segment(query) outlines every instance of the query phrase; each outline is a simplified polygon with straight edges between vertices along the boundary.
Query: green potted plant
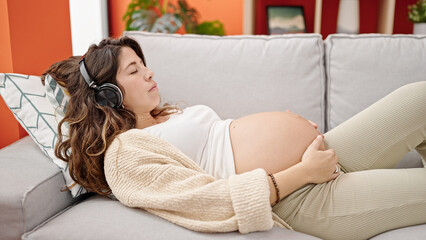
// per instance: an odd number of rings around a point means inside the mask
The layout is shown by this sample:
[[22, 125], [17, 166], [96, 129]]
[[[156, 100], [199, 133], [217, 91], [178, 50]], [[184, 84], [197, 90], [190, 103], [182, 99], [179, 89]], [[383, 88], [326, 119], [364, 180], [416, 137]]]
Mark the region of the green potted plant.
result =
[[408, 16], [409, 20], [413, 22], [414, 24], [413, 34], [426, 34], [426, 0], [419, 0], [415, 4], [408, 6], [409, 12], [408, 11]]
[[186, 0], [178, 0], [176, 5], [171, 3], [167, 0], [159, 1], [161, 0], [132, 0], [123, 18], [126, 23], [126, 30], [129, 31], [133, 30], [168, 33], [175, 33], [183, 24], [186, 33], [217, 35], [225, 35], [223, 24], [218, 21], [207, 22], [207, 21], [198, 24], [199, 12], [187, 4]]

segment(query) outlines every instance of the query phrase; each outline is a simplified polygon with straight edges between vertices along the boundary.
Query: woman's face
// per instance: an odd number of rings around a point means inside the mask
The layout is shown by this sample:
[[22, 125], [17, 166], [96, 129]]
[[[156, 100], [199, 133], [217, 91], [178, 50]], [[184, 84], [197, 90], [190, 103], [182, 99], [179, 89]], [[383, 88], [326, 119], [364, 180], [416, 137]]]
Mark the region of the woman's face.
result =
[[119, 65], [116, 77], [118, 83], [124, 90], [124, 97], [123, 104], [125, 108], [130, 110], [137, 114], [149, 113], [152, 110], [159, 105], [160, 101], [159, 93], [156, 84], [153, 80], [153, 72], [144, 66], [142, 59], [138, 57], [134, 50], [129, 47], [122, 47], [118, 59]]

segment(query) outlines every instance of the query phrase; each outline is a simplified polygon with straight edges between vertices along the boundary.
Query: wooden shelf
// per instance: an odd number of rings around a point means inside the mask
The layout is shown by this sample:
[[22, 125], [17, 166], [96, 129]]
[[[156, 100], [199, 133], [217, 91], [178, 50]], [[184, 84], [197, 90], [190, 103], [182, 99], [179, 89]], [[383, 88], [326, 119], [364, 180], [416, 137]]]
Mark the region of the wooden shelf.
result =
[[[308, 33], [321, 33], [325, 39], [330, 34], [336, 33], [337, 29], [337, 23], [339, 4], [340, 0], [244, 0], [244, 34], [266, 34], [266, 15], [263, 9], [269, 5], [300, 5], [304, 6], [306, 22]], [[359, 29], [359, 33], [373, 33], [396, 34], [412, 34], [413, 24], [408, 19], [408, 10], [407, 6], [413, 4], [418, 0], [359, 0], [360, 18]]]

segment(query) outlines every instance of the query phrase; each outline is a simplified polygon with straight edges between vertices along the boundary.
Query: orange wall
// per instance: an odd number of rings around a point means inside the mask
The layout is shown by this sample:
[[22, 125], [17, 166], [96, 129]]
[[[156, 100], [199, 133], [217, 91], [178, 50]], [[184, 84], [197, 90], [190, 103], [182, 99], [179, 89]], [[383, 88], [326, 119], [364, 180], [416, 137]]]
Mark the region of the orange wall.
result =
[[69, 0], [39, 0], [35, 1], [19, 0], [8, 0], [10, 31], [14, 72], [37, 75], [41, 75], [53, 62], [67, 58], [72, 55], [71, 35], [69, 11]]
[[[243, 33], [243, 0], [187, 0], [187, 3], [194, 8], [200, 13], [200, 22], [217, 20], [221, 21], [224, 25], [226, 35], [239, 35]], [[131, 0], [108, 0], [109, 16], [110, 36], [118, 37], [122, 35], [125, 27], [125, 24], [121, 17], [126, 13], [127, 7]], [[179, 33], [183, 33], [182, 31], [178, 31]]]
[[[13, 72], [12, 57], [10, 39], [8, 8], [7, 0], [0, 0], [0, 27], [1, 31], [0, 38], [0, 72]], [[0, 148], [1, 148], [15, 141], [20, 138], [19, 125], [15, 119], [12, 113], [8, 108], [0, 96], [0, 114], [1, 112], [0, 121]]]
[[7, 4], [7, 0], [0, 0], [0, 27], [1, 31], [0, 38], [0, 42], [3, 44], [0, 44], [0, 70], [1, 72], [10, 71], [13, 69], [12, 64], [12, 59], [10, 42], [9, 21]]
[[[0, 43], [1, 49], [0, 58], [0, 72], [10, 72], [35, 75], [41, 75], [53, 62], [67, 58], [72, 55], [71, 34], [69, 12], [69, 4], [68, 0], [39, 0], [35, 1], [19, 0], [0, 0], [0, 22], [1, 32]], [[26, 135], [25, 131], [21, 128], [2, 99], [0, 102], [0, 149]]]
[[198, 10], [200, 14], [200, 22], [205, 21], [209, 21], [218, 20], [222, 22], [224, 26], [226, 35], [239, 35], [243, 33], [243, 8], [244, 0], [187, 0], [188, 4]]
[[125, 28], [125, 23], [122, 19], [123, 15], [124, 15], [131, 0], [108, 0], [108, 7], [109, 29], [109, 36], [114, 37], [120, 37]]

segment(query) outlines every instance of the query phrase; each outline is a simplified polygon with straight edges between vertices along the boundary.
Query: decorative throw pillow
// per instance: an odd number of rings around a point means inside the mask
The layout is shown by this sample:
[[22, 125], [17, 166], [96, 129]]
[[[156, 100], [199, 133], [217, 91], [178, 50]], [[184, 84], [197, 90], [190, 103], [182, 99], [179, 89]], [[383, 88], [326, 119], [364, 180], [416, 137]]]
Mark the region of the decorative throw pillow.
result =
[[[55, 113], [56, 121], [59, 125], [59, 123], [63, 118], [65, 114], [69, 99], [69, 94], [65, 88], [61, 86], [58, 82], [49, 75], [46, 75], [45, 82], [45, 87], [46, 95], [51, 105], [54, 109]], [[62, 135], [67, 136], [69, 131], [69, 127], [67, 123], [62, 124]], [[55, 131], [57, 134], [57, 129], [56, 127]]]
[[[53, 108], [46, 96], [46, 92], [41, 82], [40, 77], [20, 74], [4, 74], [0, 73], [0, 92], [5, 102], [23, 128], [27, 131], [30, 136], [47, 156], [62, 170], [67, 186], [72, 187], [71, 192], [74, 198], [88, 191], [73, 181], [68, 170], [68, 164], [55, 156], [54, 151], [55, 144], [57, 140], [57, 132], [59, 112], [64, 110], [57, 108]], [[66, 102], [65, 93], [63, 89], [51, 87], [52, 91], [58, 95], [58, 101], [61, 90], [64, 95], [64, 100], [57, 106], [62, 106], [66, 107]], [[57, 113], [55, 115], [55, 109], [57, 109]]]
[[55, 110], [60, 116], [64, 117], [66, 111], [66, 107], [68, 103], [69, 97], [69, 93], [54, 79], [49, 75], [46, 75], [45, 82], [45, 89], [50, 103], [54, 106]]

